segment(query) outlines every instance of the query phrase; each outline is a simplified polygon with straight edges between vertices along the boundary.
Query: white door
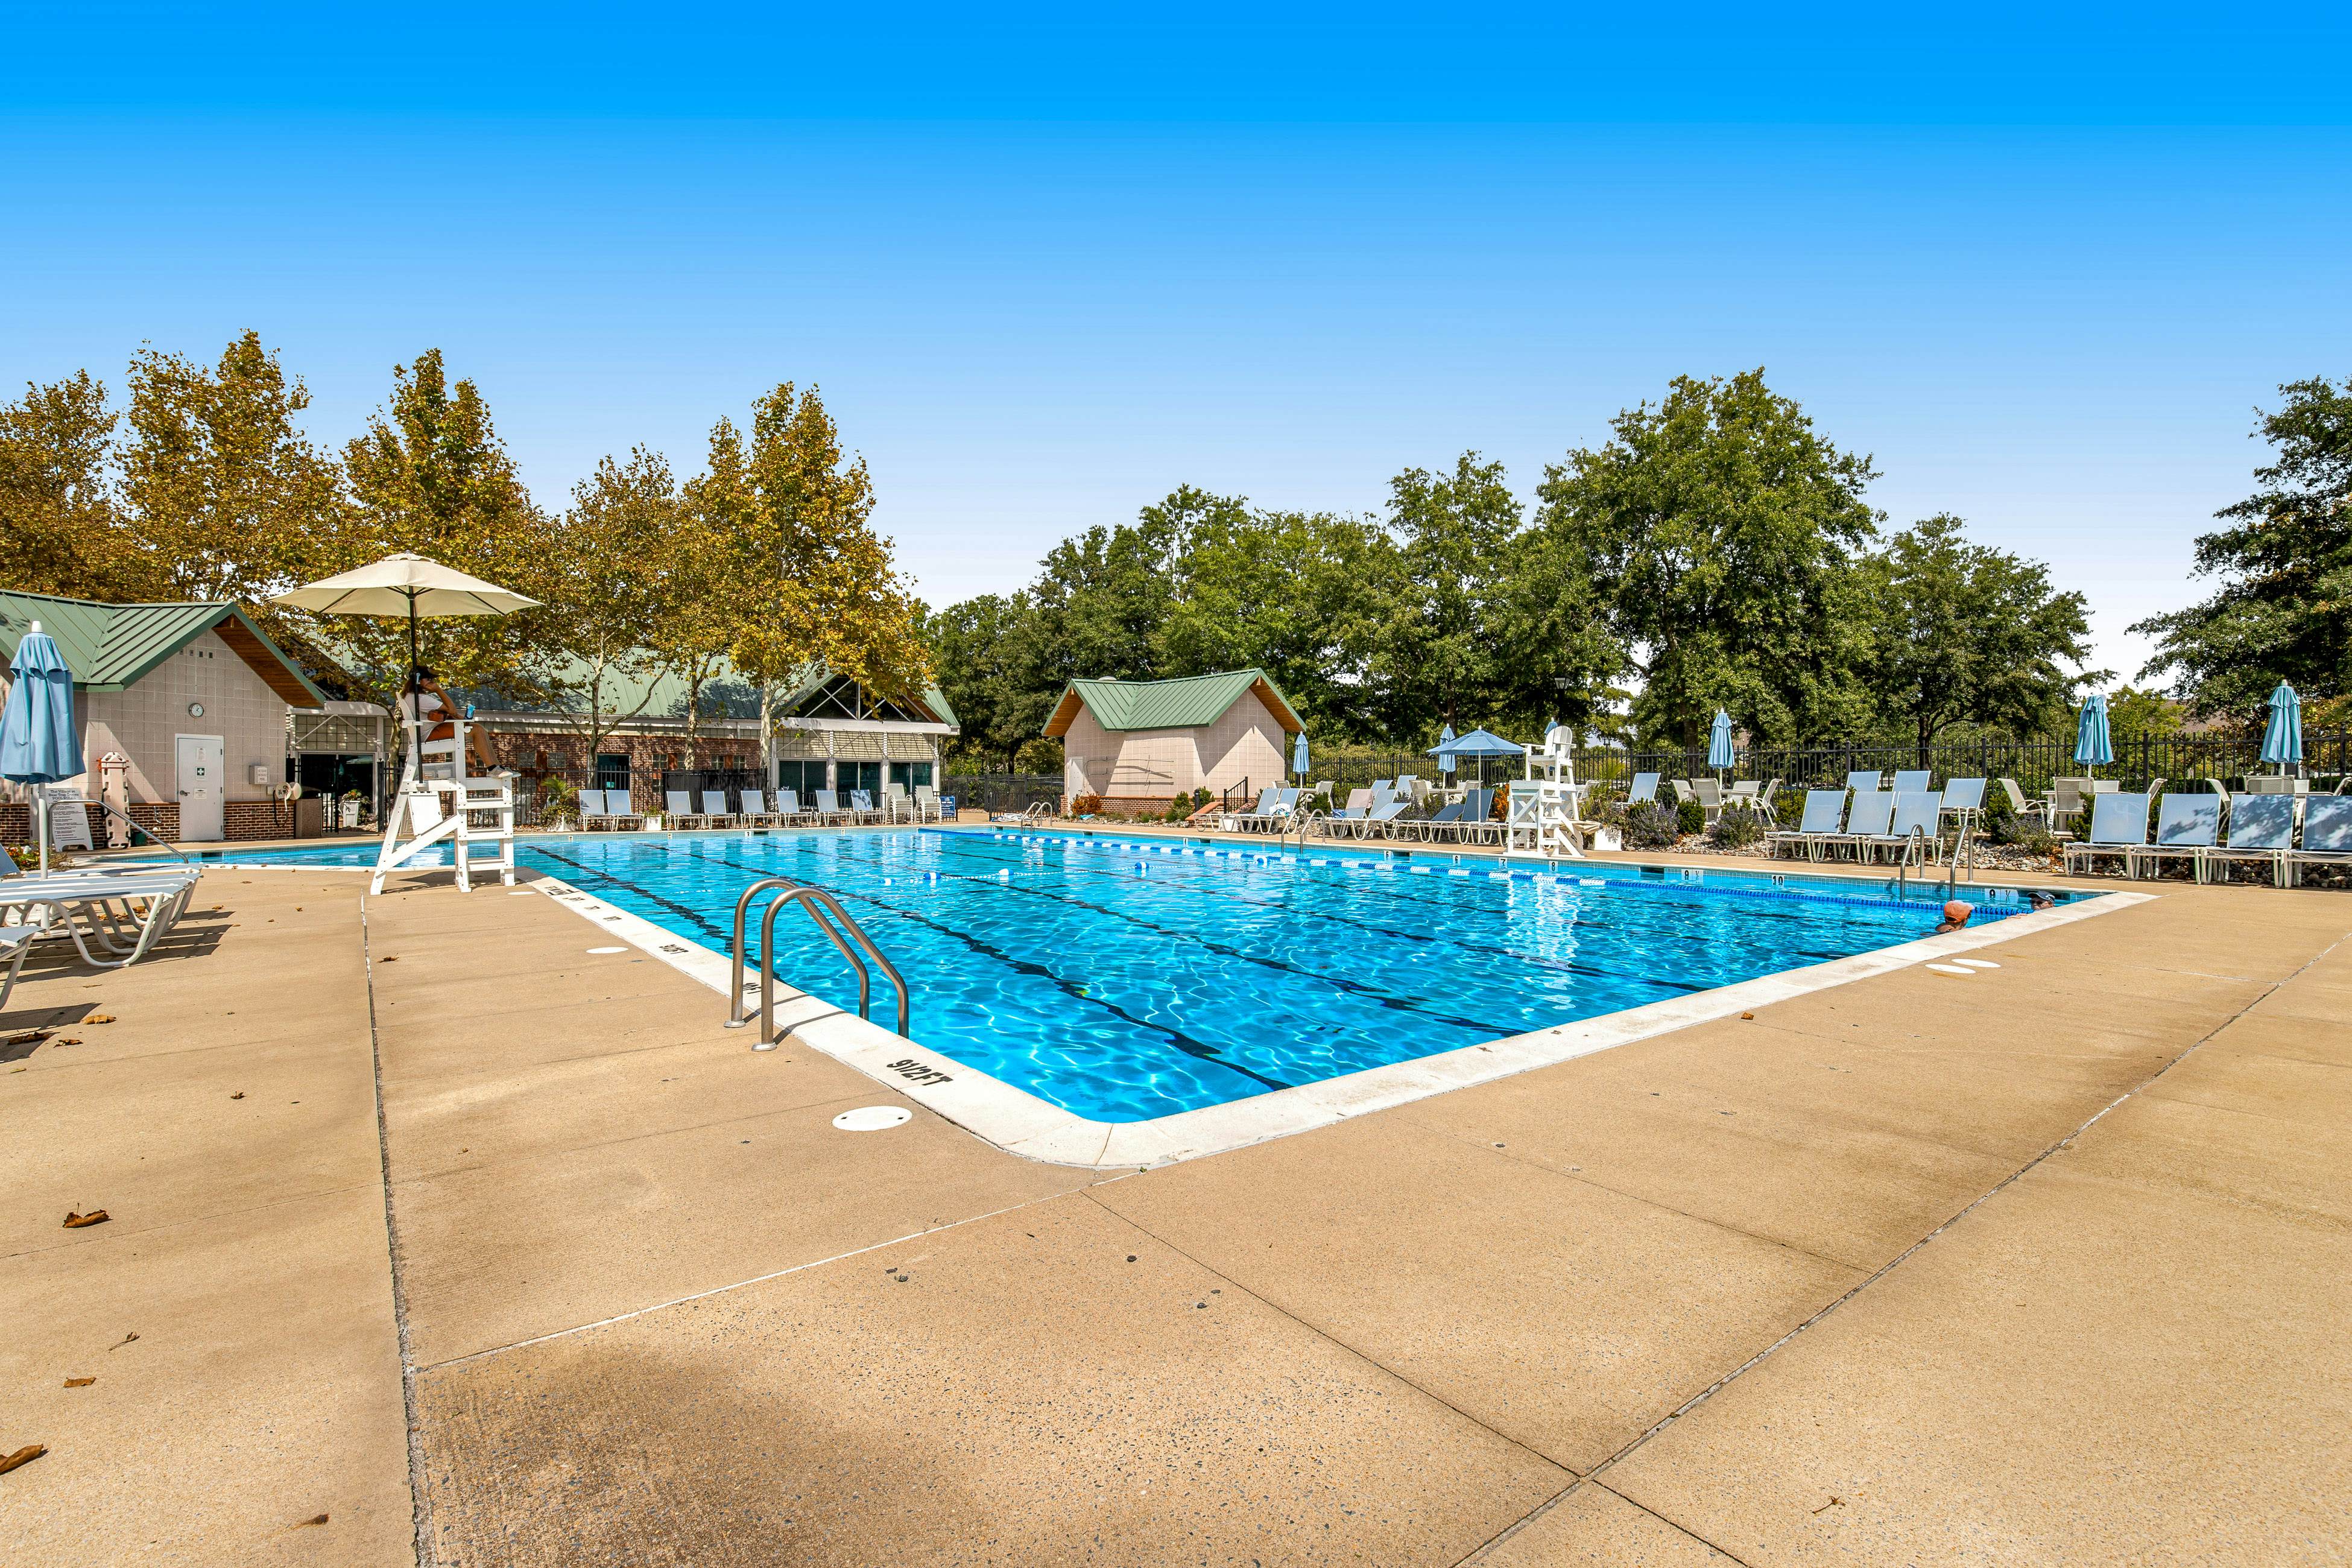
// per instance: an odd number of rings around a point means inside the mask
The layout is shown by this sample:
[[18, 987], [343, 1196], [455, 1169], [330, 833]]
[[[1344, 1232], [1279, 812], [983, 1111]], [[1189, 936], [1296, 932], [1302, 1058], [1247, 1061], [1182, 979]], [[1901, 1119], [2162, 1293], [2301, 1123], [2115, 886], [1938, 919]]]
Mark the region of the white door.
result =
[[180, 838], [184, 841], [219, 841], [225, 837], [225, 740], [222, 736], [176, 735], [177, 785], [180, 808]]

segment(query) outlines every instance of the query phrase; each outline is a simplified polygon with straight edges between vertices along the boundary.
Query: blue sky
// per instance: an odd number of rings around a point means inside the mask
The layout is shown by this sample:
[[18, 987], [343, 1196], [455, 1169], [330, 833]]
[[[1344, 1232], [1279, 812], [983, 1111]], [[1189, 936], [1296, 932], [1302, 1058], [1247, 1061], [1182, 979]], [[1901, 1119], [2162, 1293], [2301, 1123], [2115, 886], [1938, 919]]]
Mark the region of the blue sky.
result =
[[0, 106], [0, 384], [121, 367], [142, 342], [206, 356], [252, 325], [312, 387], [314, 433], [339, 443], [383, 400], [392, 366], [433, 345], [481, 384], [532, 486], [551, 504], [603, 454], [646, 442], [692, 468], [709, 423], [779, 380], [820, 384], [848, 442], [868, 458], [902, 562], [934, 602], [1020, 584], [1051, 542], [1191, 482], [1279, 506], [1373, 509], [1394, 471], [1475, 448], [1503, 460], [1524, 495], [1552, 462], [1673, 377], [1761, 366], [1835, 441], [1877, 457], [1874, 500], [1896, 523], [1949, 509], [1983, 539], [2039, 556], [2093, 599], [2102, 662], [2130, 673], [2142, 653], [2126, 623], [2190, 598], [2189, 541], [2251, 481], [2252, 411], [2285, 379], [2352, 374], [2352, 106], [2346, 10], [2278, 6], [2246, 23], [2182, 7], [1987, 8], [1895, 24], [1858, 8], [1782, 15], [1687, 5], [1654, 24], [1612, 11], [1187, 8], [1159, 17], [1042, 8], [1012, 19], [914, 6], [848, 24], [776, 9], [10, 6]]

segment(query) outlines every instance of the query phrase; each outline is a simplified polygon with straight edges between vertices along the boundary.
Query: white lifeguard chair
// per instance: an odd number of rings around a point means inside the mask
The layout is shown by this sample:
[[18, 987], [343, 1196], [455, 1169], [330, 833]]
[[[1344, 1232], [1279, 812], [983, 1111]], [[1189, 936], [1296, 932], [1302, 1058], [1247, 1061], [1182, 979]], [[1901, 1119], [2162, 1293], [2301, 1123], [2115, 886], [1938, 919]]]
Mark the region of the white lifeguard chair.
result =
[[[371, 894], [381, 894], [386, 873], [407, 864], [434, 845], [450, 843], [457, 889], [469, 892], [477, 867], [497, 870], [501, 886], [512, 887], [515, 879], [515, 815], [513, 778], [509, 775], [467, 776], [469, 721], [461, 712], [420, 714], [419, 694], [413, 689], [399, 700], [398, 710], [406, 736], [402, 776], [385, 814], [385, 833], [371, 882]], [[428, 739], [432, 730], [446, 722], [453, 735], [445, 741]], [[474, 826], [469, 818], [483, 812], [495, 816], [492, 826]], [[492, 851], [486, 864], [478, 858], [485, 846]]]
[[1584, 826], [1580, 819], [1580, 793], [1575, 777], [1572, 750], [1573, 731], [1564, 724], [1549, 727], [1543, 745], [1527, 752], [1526, 777], [1512, 786], [1509, 839], [1512, 847], [1555, 858], [1584, 859]]

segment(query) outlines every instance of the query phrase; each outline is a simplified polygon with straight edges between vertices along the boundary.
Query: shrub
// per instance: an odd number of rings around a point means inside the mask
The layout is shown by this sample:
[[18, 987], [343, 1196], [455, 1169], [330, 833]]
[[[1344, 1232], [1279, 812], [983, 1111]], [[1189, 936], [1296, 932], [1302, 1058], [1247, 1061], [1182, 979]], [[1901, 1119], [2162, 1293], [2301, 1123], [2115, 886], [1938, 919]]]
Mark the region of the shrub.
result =
[[1191, 806], [1193, 811], [1197, 811], [1207, 806], [1215, 797], [1210, 790], [1204, 786], [1196, 788], [1190, 798]]
[[1098, 795], [1086, 794], [1076, 796], [1071, 800], [1069, 809], [1072, 816], [1083, 816], [1101, 813], [1102, 800]]
[[1647, 803], [1627, 808], [1621, 808], [1623, 842], [1628, 848], [1671, 848], [1680, 838], [1680, 822], [1675, 809], [1660, 803]]
[[1187, 820], [1192, 809], [1192, 805], [1189, 796], [1178, 795], [1171, 803], [1160, 819], [1170, 824], [1180, 824]]
[[1704, 806], [1695, 799], [1681, 801], [1675, 809], [1680, 835], [1693, 835], [1703, 831], [1706, 826]]
[[1758, 814], [1748, 809], [1726, 809], [1720, 813], [1711, 833], [1712, 841], [1718, 847], [1728, 849], [1742, 848], [1758, 843], [1762, 837], [1763, 828]]

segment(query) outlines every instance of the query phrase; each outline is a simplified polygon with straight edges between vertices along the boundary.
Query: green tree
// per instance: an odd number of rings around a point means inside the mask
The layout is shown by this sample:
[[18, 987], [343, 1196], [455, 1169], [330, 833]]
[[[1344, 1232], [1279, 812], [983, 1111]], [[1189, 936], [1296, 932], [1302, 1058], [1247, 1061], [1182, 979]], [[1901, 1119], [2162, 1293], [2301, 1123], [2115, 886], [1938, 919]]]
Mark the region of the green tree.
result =
[[1387, 522], [1393, 551], [1392, 567], [1380, 575], [1370, 670], [1374, 717], [1382, 733], [1394, 740], [1412, 740], [1449, 723], [1464, 729], [1498, 720], [1508, 699], [1510, 650], [1503, 642], [1502, 584], [1524, 525], [1522, 508], [1507, 486], [1503, 466], [1465, 452], [1449, 475], [1410, 468], [1391, 479]]
[[1796, 404], [1769, 391], [1760, 369], [1725, 379], [1676, 378], [1661, 402], [1622, 412], [1604, 447], [1571, 451], [1540, 486], [1538, 522], [1560, 554], [1558, 571], [1591, 584], [1604, 631], [1628, 651], [1641, 687], [1632, 715], [1643, 740], [1686, 746], [1702, 742], [1717, 705], [1756, 736], [1783, 742], [1853, 731], [1869, 709], [1855, 674], [1868, 646], [1853, 555], [1874, 537], [1878, 519], [1861, 496], [1874, 474], [1868, 458], [1842, 453], [1819, 435]]
[[112, 444], [116, 422], [104, 386], [85, 372], [46, 385], [28, 384], [22, 399], [0, 406], [0, 548], [7, 584], [18, 591], [119, 601], [161, 596], [160, 574], [120, 525], [111, 480]]
[[1370, 590], [1390, 569], [1395, 554], [1379, 528], [1364, 520], [1318, 513], [1247, 510], [1237, 500], [1192, 523], [1173, 574], [1175, 591], [1155, 637], [1158, 664], [1170, 675], [1192, 675], [1253, 666], [1264, 668], [1312, 726], [1328, 732], [1356, 733], [1367, 724], [1367, 676], [1375, 620], [1370, 610]]
[[914, 698], [930, 680], [929, 657], [916, 628], [920, 607], [898, 579], [887, 542], [870, 527], [875, 495], [864, 459], [847, 458], [815, 387], [803, 394], [786, 382], [754, 405], [749, 443], [723, 418], [712, 431], [709, 468], [695, 489], [695, 512], [707, 521], [721, 602], [729, 614], [729, 654], [739, 670], [761, 689], [763, 738], [772, 730], [774, 697], [814, 664], [889, 698]]
[[1040, 632], [1034, 606], [1025, 594], [980, 595], [926, 616], [922, 632], [932, 651], [941, 688], [960, 720], [961, 733], [952, 743], [952, 755], [981, 758], [1013, 772], [1023, 746], [1038, 740], [1061, 692], [1039, 673]]
[[[561, 533], [530, 495], [495, 430], [486, 401], [471, 380], [450, 382], [437, 348], [394, 370], [389, 406], [372, 417], [366, 433], [347, 444], [344, 465], [358, 513], [338, 544], [333, 570], [354, 568], [387, 552], [408, 550], [533, 598], [549, 601], [564, 591]], [[445, 682], [523, 699], [541, 697], [562, 655], [553, 609], [509, 616], [428, 619], [421, 624], [422, 658]], [[406, 622], [393, 617], [333, 617], [331, 630], [358, 686], [379, 700], [390, 700], [400, 686], [407, 656]]]
[[2161, 739], [2179, 733], [2185, 725], [2181, 705], [2155, 691], [2141, 690], [2126, 686], [2110, 694], [2108, 707], [2111, 737], [2116, 742]]
[[2262, 418], [2258, 433], [2275, 448], [2274, 460], [2254, 470], [2261, 490], [2216, 514], [2230, 525], [2199, 537], [2195, 557], [2196, 573], [2222, 579], [2216, 592], [2198, 605], [2137, 623], [2131, 630], [2158, 638], [2155, 656], [2141, 672], [2144, 678], [2170, 678], [2173, 691], [2200, 714], [2225, 714], [2247, 725], [2261, 722], [2269, 693], [2280, 679], [2293, 683], [2306, 700], [2322, 704], [2352, 697], [2352, 377], [2340, 386], [2319, 377], [2282, 385], [2284, 405]]
[[1864, 566], [1871, 616], [1866, 682], [1885, 713], [1910, 730], [1923, 766], [1938, 734], [1958, 724], [1977, 724], [2026, 736], [2063, 716], [2077, 683], [2105, 674], [2069, 677], [2061, 667], [2062, 660], [2080, 666], [2088, 657], [2087, 604], [2080, 593], [2056, 591], [2043, 564], [1966, 541], [1959, 518], [1940, 513], [1893, 536]]
[[593, 759], [619, 724], [644, 713], [663, 662], [654, 646], [681, 589], [681, 561], [692, 555], [678, 538], [682, 510], [677, 486], [665, 458], [639, 447], [623, 462], [605, 457], [591, 478], [579, 483], [560, 527], [561, 548], [536, 584], [548, 595], [539, 631], [555, 661], [541, 683], [543, 699], [581, 738], [583, 754]]
[[311, 616], [270, 605], [269, 598], [314, 574], [344, 531], [346, 510], [341, 474], [331, 458], [310, 443], [296, 423], [310, 398], [299, 378], [291, 379], [251, 330], [232, 340], [214, 366], [149, 348], [131, 363], [120, 488], [126, 520], [163, 595], [174, 599], [238, 601], [270, 633], [301, 647], [315, 635]]
[[1092, 528], [1055, 546], [1046, 556], [1028, 594], [1038, 621], [1042, 655], [1038, 676], [1056, 689], [1070, 678], [1153, 679], [1167, 674], [1160, 635], [1177, 595], [1179, 569], [1186, 541], [1193, 530], [1210, 522], [1244, 518], [1242, 501], [1208, 495], [1186, 486], [1158, 505], [1143, 508], [1136, 524]]

